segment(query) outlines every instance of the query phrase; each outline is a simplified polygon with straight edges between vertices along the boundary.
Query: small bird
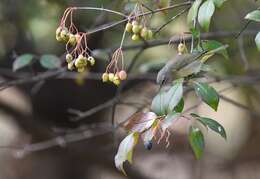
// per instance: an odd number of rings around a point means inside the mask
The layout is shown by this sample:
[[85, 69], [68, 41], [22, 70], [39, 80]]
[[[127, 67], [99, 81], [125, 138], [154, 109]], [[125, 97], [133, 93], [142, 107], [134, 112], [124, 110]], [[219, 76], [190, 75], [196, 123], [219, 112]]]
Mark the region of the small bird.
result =
[[207, 52], [195, 52], [197, 53], [187, 54], [176, 54], [178, 55], [174, 58], [176, 59], [171, 60], [168, 62], [166, 64], [158, 73], [156, 82], [161, 86], [169, 79], [171, 78], [173, 72], [181, 69], [191, 63], [195, 61], [199, 58], [204, 54]]

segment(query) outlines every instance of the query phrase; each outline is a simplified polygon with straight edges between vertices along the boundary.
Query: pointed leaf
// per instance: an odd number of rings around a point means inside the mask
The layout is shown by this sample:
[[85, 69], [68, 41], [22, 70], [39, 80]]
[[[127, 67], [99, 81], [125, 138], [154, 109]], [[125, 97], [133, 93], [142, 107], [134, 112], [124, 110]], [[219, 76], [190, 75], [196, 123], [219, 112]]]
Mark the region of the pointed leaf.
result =
[[48, 55], [50, 54], [41, 56], [40, 61], [41, 66], [47, 69], [53, 69], [61, 67], [61, 63], [60, 59], [57, 56], [53, 55]]
[[136, 145], [138, 142], [139, 137], [139, 133], [135, 132], [130, 134], [120, 143], [117, 154], [116, 155], [114, 161], [115, 159], [115, 164], [116, 168], [122, 172], [126, 175], [126, 174], [123, 167], [123, 163], [126, 161], [129, 161], [127, 162], [132, 163], [132, 158], [133, 150]]
[[167, 110], [167, 107], [169, 107], [164, 105], [164, 100], [166, 93], [167, 92], [162, 91], [158, 93], [154, 98], [151, 105], [151, 110], [157, 114], [159, 116], [165, 115]]
[[247, 14], [245, 18], [246, 19], [258, 22], [260, 22], [260, 10], [257, 10], [253, 11]]
[[198, 14], [198, 11], [199, 7], [202, 2], [202, 0], [195, 0], [195, 1], [189, 11], [187, 17], [187, 22], [190, 28], [192, 28], [194, 24], [194, 20], [195, 22]]
[[178, 79], [180, 80], [176, 80], [174, 84], [166, 94], [164, 99], [164, 105], [167, 106], [167, 113], [172, 112], [177, 105], [178, 105], [181, 100], [183, 96], [183, 79]]
[[196, 159], [200, 159], [202, 157], [205, 145], [204, 141], [204, 137], [202, 133], [199, 128], [191, 126], [189, 132], [189, 142], [193, 151], [195, 155]]
[[[223, 44], [217, 41], [213, 40], [206, 40], [202, 41], [202, 48], [207, 51], [211, 51], [216, 49], [220, 49], [218, 48], [223, 47]], [[224, 55], [222, 56], [226, 59], [229, 59], [229, 55], [228, 54], [227, 49], [223, 48], [216, 52], [217, 53], [221, 55]], [[211, 55], [210, 53], [209, 55]]]
[[203, 117], [197, 116], [199, 115], [192, 114], [191, 115], [205, 126], [206, 126], [214, 131], [220, 135], [225, 139], [227, 138], [225, 129], [224, 128], [221, 124], [214, 120], [209, 118]]
[[201, 6], [198, 13], [198, 21], [201, 26], [205, 31], [209, 31], [210, 21], [211, 23], [211, 18], [213, 15], [215, 10], [215, 6], [212, 0], [208, 0], [204, 2]]
[[197, 94], [197, 95], [201, 97], [203, 101], [216, 111], [217, 111], [218, 106], [219, 102], [219, 98], [218, 94], [215, 89], [209, 86], [208, 84], [204, 83], [195, 82], [194, 88]]
[[174, 109], [175, 112], [180, 113], [183, 111], [184, 107], [184, 99], [182, 98], [178, 104]]
[[16, 59], [13, 64], [13, 71], [15, 71], [29, 65], [32, 61], [33, 57], [33, 55], [31, 54], [26, 54], [22, 55], [17, 58]]

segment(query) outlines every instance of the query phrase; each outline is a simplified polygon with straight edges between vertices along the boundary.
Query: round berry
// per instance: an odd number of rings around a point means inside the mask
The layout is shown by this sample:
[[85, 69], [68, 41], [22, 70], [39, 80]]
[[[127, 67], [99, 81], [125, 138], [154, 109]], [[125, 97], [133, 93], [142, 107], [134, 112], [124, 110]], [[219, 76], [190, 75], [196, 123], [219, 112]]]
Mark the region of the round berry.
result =
[[140, 34], [143, 39], [148, 39], [148, 29], [145, 27], [141, 30], [141, 34]]
[[132, 39], [133, 41], [137, 41], [141, 39], [140, 38], [139, 35], [135, 34], [133, 36], [132, 34]]
[[121, 70], [118, 74], [119, 79], [122, 80], [126, 80], [127, 78], [127, 73], [123, 70]]
[[72, 71], [73, 69], [74, 71], [74, 64], [75, 63], [72, 62], [68, 63], [67, 68], [68, 66], [68, 69]]
[[107, 82], [109, 79], [109, 74], [107, 73], [103, 73], [102, 78], [102, 79], [103, 82]]
[[117, 86], [119, 86], [121, 82], [120, 81], [119, 79], [115, 80], [112, 82]]
[[70, 34], [69, 37], [69, 44], [72, 44], [70, 45], [75, 46], [77, 44], [77, 40], [75, 35], [74, 34]]
[[132, 31], [132, 29], [133, 25], [129, 22], [127, 23], [125, 28], [127, 32], [131, 33]]
[[68, 41], [69, 37], [68, 31], [64, 29], [61, 31], [60, 37], [61, 35], [61, 37], [64, 41]]
[[141, 29], [139, 25], [133, 25], [132, 30], [134, 34], [138, 34], [139, 33]]
[[183, 54], [185, 51], [186, 47], [183, 43], [179, 43], [178, 48], [178, 54]]
[[72, 55], [68, 53], [66, 56], [66, 62], [69, 63], [73, 60], [73, 56]]
[[88, 58], [89, 63], [90, 61], [91, 66], [94, 66], [95, 64], [95, 59], [91, 56], [89, 57]]
[[153, 33], [152, 30], [148, 30], [148, 34], [147, 38], [150, 39], [154, 38], [153, 37]]
[[109, 73], [109, 77], [108, 75], [109, 79], [109, 81], [113, 82], [115, 75], [113, 73]]
[[61, 34], [57, 35], [56, 33], [56, 39], [58, 42], [62, 42], [63, 40], [60, 35]]
[[59, 26], [56, 30], [56, 35], [60, 35], [60, 34], [62, 30], [61, 26], [60, 28]]

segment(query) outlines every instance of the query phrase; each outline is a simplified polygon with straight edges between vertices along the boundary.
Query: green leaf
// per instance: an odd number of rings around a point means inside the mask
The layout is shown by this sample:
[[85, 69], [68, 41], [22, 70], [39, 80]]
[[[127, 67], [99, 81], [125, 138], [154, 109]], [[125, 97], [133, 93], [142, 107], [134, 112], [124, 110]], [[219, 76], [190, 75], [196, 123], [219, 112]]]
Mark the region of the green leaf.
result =
[[47, 69], [53, 69], [61, 67], [61, 62], [59, 58], [57, 56], [48, 54], [46, 55], [41, 56], [40, 61], [41, 66]]
[[181, 113], [183, 111], [184, 107], [184, 99], [182, 98], [178, 104], [174, 109], [175, 112]]
[[176, 80], [173, 86], [166, 92], [159, 92], [154, 98], [151, 105], [151, 110], [160, 116], [168, 114], [168, 113], [173, 111], [174, 109], [179, 103], [182, 98], [183, 94], [183, 79], [178, 79], [180, 80]]
[[258, 32], [258, 34], [256, 36], [255, 40], [257, 47], [257, 48], [260, 52], [260, 32]]
[[200, 159], [202, 157], [205, 145], [204, 141], [204, 137], [202, 133], [199, 128], [191, 126], [189, 132], [189, 142], [193, 151], [195, 155], [196, 159]]
[[17, 58], [16, 59], [13, 64], [13, 71], [16, 71], [24, 67], [29, 65], [30, 64], [31, 64], [33, 57], [33, 55], [31, 54], [26, 54], [22, 55]]
[[179, 103], [183, 96], [183, 79], [178, 79], [180, 80], [176, 80], [174, 84], [166, 94], [164, 97], [164, 104], [167, 108], [167, 113], [172, 112], [174, 109]]
[[190, 28], [192, 28], [194, 25], [194, 20], [195, 22], [198, 14], [198, 11], [199, 7], [202, 2], [202, 0], [195, 0], [195, 1], [189, 11], [187, 17], [187, 22]]
[[[211, 51], [217, 49], [224, 46], [223, 45], [223, 44], [217, 41], [213, 40], [205, 40], [203, 41], [202, 42], [202, 48], [207, 51]], [[222, 56], [226, 59], [229, 59], [229, 56], [226, 48], [224, 48], [222, 49], [215, 53], [217, 53], [221, 55], [224, 55]]]
[[218, 94], [215, 89], [209, 86], [208, 84], [204, 83], [195, 82], [194, 88], [197, 94], [197, 95], [201, 97], [203, 101], [216, 111], [217, 111], [218, 106], [219, 102], [219, 98]]
[[226, 0], [213, 0], [214, 3], [217, 8], [220, 8], [223, 4], [225, 1], [228, 1]]
[[257, 10], [253, 11], [247, 14], [245, 18], [246, 19], [258, 22], [260, 22], [260, 10]]
[[156, 113], [156, 114], [160, 116], [165, 115], [167, 110], [167, 106], [165, 106], [163, 100], [164, 102], [164, 100], [166, 93], [165, 91], [162, 91], [158, 93], [154, 98], [151, 105], [151, 110]]
[[133, 133], [131, 133], [120, 143], [117, 154], [116, 155], [114, 161], [115, 161], [115, 165], [118, 170], [122, 172], [126, 175], [126, 172], [124, 171], [123, 164], [125, 161], [129, 161], [127, 162], [132, 163], [132, 159], [133, 151], [134, 148], [138, 142], [139, 137], [139, 133], [135, 132]]
[[163, 130], [165, 130], [172, 125], [173, 122], [177, 120], [176, 119], [180, 116], [180, 113], [173, 112], [168, 114], [167, 115], [161, 122], [161, 126]]
[[223, 126], [216, 121], [212, 119], [204, 117], [199, 116], [193, 113], [191, 115], [205, 126], [206, 126], [214, 131], [220, 135], [225, 139], [227, 139], [226, 132]]
[[215, 6], [212, 0], [208, 0], [204, 2], [199, 9], [198, 16], [198, 21], [201, 26], [205, 31], [209, 31], [210, 21], [211, 23], [211, 18], [213, 15], [215, 10]]

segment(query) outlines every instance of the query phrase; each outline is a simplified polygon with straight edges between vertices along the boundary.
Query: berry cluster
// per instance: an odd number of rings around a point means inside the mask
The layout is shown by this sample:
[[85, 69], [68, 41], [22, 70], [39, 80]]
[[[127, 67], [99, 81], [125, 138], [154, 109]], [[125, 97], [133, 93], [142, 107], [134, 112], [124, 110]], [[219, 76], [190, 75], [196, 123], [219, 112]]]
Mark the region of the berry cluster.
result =
[[127, 23], [125, 29], [127, 32], [132, 33], [133, 33], [132, 38], [133, 41], [137, 41], [141, 39], [139, 38], [145, 39], [143, 40], [148, 40], [153, 38], [153, 34], [152, 30], [151, 30], [144, 26], [140, 24], [139, 23], [139, 22], [135, 20], [131, 22], [129, 22]]
[[114, 74], [115, 73], [106, 73], [108, 72], [103, 73], [102, 77], [102, 81], [105, 82], [111, 82], [117, 86], [119, 86], [122, 80], [126, 80], [127, 78], [127, 73], [123, 70], [121, 70], [121, 71]]
[[68, 64], [68, 69], [71, 70], [75, 70], [73, 69], [77, 68], [77, 71], [81, 73], [85, 71], [89, 63], [91, 66], [95, 65], [95, 59], [91, 56], [87, 56], [89, 57], [84, 56], [84, 54], [81, 54], [75, 57], [71, 54], [69, 52], [66, 56], [66, 61]]
[[79, 34], [74, 34], [70, 32], [69, 31], [67, 27], [58, 27], [56, 31], [56, 40], [60, 42], [66, 43], [67, 45], [67, 43], [72, 46], [74, 46], [80, 41], [81, 35]]

